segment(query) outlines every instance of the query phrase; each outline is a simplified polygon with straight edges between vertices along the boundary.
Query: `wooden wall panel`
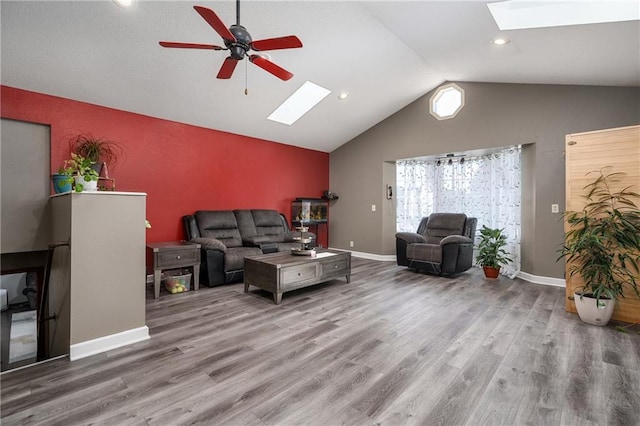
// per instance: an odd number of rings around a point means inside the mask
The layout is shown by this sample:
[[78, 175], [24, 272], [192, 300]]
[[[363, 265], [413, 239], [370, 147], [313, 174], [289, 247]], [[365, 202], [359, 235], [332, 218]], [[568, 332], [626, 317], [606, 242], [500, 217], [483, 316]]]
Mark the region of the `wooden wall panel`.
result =
[[[612, 171], [626, 173], [625, 181], [620, 186], [634, 185], [634, 190], [640, 193], [640, 125], [627, 127], [583, 133], [566, 135], [566, 211], [581, 210], [585, 203], [583, 187], [594, 180], [594, 175], [587, 176], [588, 172], [595, 171], [607, 166], [613, 166]], [[640, 299], [631, 291], [626, 291], [624, 300], [622, 297], [614, 312], [613, 319], [635, 323], [640, 322]], [[581, 277], [570, 277], [567, 268], [566, 279], [566, 295], [571, 297], [575, 288], [583, 284]], [[566, 311], [576, 312], [574, 301], [566, 299]], [[568, 228], [565, 222], [565, 230]]]

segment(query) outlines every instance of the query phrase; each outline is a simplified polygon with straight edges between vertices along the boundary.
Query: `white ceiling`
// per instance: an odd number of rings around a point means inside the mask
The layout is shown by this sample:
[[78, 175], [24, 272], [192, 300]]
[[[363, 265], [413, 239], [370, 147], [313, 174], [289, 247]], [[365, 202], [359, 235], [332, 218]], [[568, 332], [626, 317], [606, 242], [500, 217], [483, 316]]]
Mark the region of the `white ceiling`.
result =
[[[122, 9], [110, 1], [1, 1], [1, 84], [152, 116], [327, 152], [330, 152], [445, 81], [463, 81], [595, 85], [640, 86], [640, 21], [505, 31], [500, 32], [484, 1], [388, 1], [241, 1], [241, 22], [256, 40], [294, 34], [302, 40], [304, 48], [269, 52], [273, 61], [295, 74], [291, 80], [283, 82], [245, 60], [239, 65], [230, 81], [214, 78], [228, 52], [184, 49], [164, 49], [157, 44], [159, 40], [222, 44], [221, 39], [191, 6], [196, 4], [213, 9], [228, 26], [235, 22], [235, 1], [139, 1], [133, 10]], [[266, 117], [307, 79], [333, 92], [306, 115], [291, 126], [268, 121]], [[488, 42], [500, 34], [512, 41], [501, 48]], [[340, 91], [349, 91], [350, 97], [342, 102], [336, 97]], [[246, 62], [249, 94], [244, 96]]]

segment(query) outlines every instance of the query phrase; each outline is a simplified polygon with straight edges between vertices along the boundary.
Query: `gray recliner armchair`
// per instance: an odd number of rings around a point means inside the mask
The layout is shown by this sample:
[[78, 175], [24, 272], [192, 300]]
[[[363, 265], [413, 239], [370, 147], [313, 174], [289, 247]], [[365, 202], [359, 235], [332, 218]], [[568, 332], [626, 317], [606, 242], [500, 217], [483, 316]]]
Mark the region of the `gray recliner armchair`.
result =
[[464, 214], [458, 213], [434, 213], [422, 219], [416, 233], [402, 232], [396, 234], [397, 264], [432, 274], [443, 275], [454, 275], [468, 270], [473, 265], [473, 255], [474, 239], [477, 222], [476, 218], [468, 217]]

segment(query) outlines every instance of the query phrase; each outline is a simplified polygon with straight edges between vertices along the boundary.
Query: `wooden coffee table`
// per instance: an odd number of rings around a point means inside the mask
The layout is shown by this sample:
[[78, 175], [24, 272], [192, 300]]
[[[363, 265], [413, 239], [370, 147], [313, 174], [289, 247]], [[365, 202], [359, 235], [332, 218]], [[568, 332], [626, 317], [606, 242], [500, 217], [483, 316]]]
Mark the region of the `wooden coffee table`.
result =
[[272, 292], [275, 304], [281, 303], [283, 293], [344, 276], [349, 284], [351, 272], [351, 252], [331, 250], [319, 250], [315, 257], [293, 255], [288, 252], [283, 252], [246, 257], [244, 267], [244, 292], [248, 293], [250, 285]]

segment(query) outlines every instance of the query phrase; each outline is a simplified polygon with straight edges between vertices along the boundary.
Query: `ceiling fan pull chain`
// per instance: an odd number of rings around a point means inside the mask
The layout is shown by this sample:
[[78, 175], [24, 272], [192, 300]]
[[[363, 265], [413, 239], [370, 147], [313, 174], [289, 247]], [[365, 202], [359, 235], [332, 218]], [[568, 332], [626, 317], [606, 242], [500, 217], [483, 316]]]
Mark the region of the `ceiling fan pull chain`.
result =
[[248, 64], [249, 60], [245, 61], [245, 95], [248, 95]]

